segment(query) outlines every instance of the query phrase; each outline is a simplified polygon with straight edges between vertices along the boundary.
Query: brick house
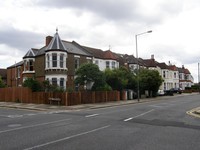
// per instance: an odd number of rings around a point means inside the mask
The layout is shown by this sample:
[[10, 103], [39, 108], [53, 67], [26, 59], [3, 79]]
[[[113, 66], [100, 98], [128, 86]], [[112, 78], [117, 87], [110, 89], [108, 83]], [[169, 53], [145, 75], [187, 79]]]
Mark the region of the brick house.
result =
[[7, 79], [8, 86], [21, 86], [23, 82], [26, 78], [30, 78], [34, 77], [37, 80], [41, 82], [47, 80], [53, 85], [57, 85], [65, 89], [69, 87], [74, 88], [74, 81], [75, 71], [82, 63], [92, 62], [92, 55], [78, 44], [74, 41], [70, 42], [61, 40], [57, 31], [53, 37], [49, 36], [46, 37], [46, 42], [45, 46], [39, 49], [30, 49], [24, 56], [22, 61], [11, 66], [7, 68], [8, 72]]
[[176, 66], [168, 65], [155, 61], [153, 54], [150, 59], [144, 59], [140, 58], [137, 60], [133, 55], [121, 54], [116, 54], [109, 50], [103, 51], [100, 49], [85, 46], [81, 45], [74, 41], [72, 42], [61, 40], [57, 30], [53, 37], [48, 35], [46, 38], [45, 44], [41, 49], [36, 49], [32, 48], [24, 55], [23, 60], [7, 68], [7, 86], [11, 87], [18, 86], [22, 86], [23, 81], [27, 78], [34, 78], [41, 82], [48, 80], [51, 84], [60, 86], [65, 89], [70, 88], [75, 89], [74, 81], [75, 77], [75, 71], [81, 64], [90, 62], [98, 65], [100, 70], [103, 71], [107, 68], [112, 69], [119, 68], [119, 66], [125, 66], [133, 72], [137, 67], [138, 63], [140, 68], [145, 68], [150, 69], [157, 70], [160, 74], [163, 77], [164, 81], [160, 89], [167, 90], [173, 87], [182, 87], [183, 89], [187, 86], [191, 86], [193, 83], [193, 78], [188, 69], [183, 68], [177, 68]]
[[183, 66], [179, 68], [178, 67], [179, 75], [179, 84], [182, 89], [185, 89], [187, 87], [191, 87], [193, 84], [194, 79], [193, 78], [189, 70]]
[[89, 47], [83, 46], [84, 49], [88, 51], [88, 52], [92, 54], [93, 58], [93, 63], [97, 65], [101, 71], [104, 71], [106, 69], [112, 69], [119, 68], [119, 62], [118, 62], [116, 54], [115, 54], [109, 50], [105, 51], [102, 51], [104, 50]]
[[7, 84], [7, 69], [4, 69], [0, 68], [0, 75], [2, 79], [2, 80], [6, 86]]

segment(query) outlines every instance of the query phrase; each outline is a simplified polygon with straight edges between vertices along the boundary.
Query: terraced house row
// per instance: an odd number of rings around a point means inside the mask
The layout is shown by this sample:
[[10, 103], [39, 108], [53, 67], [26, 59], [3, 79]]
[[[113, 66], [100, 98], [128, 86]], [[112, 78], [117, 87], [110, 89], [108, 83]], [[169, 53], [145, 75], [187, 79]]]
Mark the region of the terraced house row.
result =
[[173, 87], [180, 87], [184, 89], [186, 87], [190, 87], [193, 83], [193, 78], [188, 69], [183, 67], [179, 68], [175, 66], [170, 64], [160, 63], [155, 60], [153, 54], [150, 59], [144, 59], [140, 58], [137, 64], [137, 59], [133, 55], [121, 54], [117, 54], [109, 50], [104, 51], [100, 49], [84, 46], [74, 41], [70, 42], [61, 39], [57, 30], [53, 37], [51, 36], [46, 37], [45, 44], [42, 48], [38, 49], [32, 48], [25, 54], [21, 61], [7, 68], [7, 86], [12, 87], [17, 86], [21, 86], [23, 82], [26, 78], [34, 78], [41, 82], [47, 80], [53, 85], [57, 85], [65, 89], [68, 88], [75, 88], [74, 82], [75, 76], [75, 71], [81, 64], [89, 62], [98, 65], [100, 70], [102, 71], [109, 67], [111, 69], [118, 68], [121, 66], [125, 66], [132, 71], [136, 69], [138, 63], [140, 68], [157, 69], [164, 80], [164, 82], [160, 88], [165, 90], [169, 89]]

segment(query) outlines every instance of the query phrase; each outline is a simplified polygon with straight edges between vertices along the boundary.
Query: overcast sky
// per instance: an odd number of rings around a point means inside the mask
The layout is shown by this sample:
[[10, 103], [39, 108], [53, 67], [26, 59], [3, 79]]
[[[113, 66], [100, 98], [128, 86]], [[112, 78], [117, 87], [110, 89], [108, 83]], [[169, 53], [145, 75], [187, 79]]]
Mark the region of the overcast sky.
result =
[[153, 33], [145, 34], [138, 36], [138, 47], [139, 57], [146, 59], [151, 57], [152, 53], [158, 62], [164, 62], [168, 64], [169, 60], [173, 64], [179, 67], [183, 65], [191, 71], [196, 83], [198, 80], [198, 62], [200, 62], [200, 1], [198, 0], [5, 0], [0, 2], [0, 68], [6, 68], [14, 63], [22, 60], [22, 58], [30, 48], [40, 48], [44, 45], [46, 35], [55, 35], [56, 27], [62, 40], [75, 41], [82, 45], [108, 50], [110, 44], [110, 49], [114, 52], [131, 54], [135, 55], [136, 48], [135, 43], [135, 35], [152, 29]]

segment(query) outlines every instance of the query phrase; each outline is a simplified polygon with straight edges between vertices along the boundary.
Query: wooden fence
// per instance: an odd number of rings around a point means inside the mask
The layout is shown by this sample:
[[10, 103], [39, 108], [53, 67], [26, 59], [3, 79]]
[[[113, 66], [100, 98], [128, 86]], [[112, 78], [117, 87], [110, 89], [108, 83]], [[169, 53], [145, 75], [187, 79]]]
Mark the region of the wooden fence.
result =
[[120, 95], [120, 92], [118, 91], [99, 91], [93, 92], [95, 91], [75, 92], [70, 93], [64, 92], [63, 93], [57, 92], [58, 93], [52, 92], [32, 92], [29, 88], [21, 87], [12, 87], [8, 88], [0, 88], [0, 101], [3, 102], [17, 102], [26, 103], [45, 104], [49, 104], [49, 98], [60, 98], [61, 100], [61, 104], [64, 105], [68, 106], [82, 104], [97, 103], [113, 101], [119, 101], [121, 96], [122, 101], [123, 100], [126, 100], [124, 91]]

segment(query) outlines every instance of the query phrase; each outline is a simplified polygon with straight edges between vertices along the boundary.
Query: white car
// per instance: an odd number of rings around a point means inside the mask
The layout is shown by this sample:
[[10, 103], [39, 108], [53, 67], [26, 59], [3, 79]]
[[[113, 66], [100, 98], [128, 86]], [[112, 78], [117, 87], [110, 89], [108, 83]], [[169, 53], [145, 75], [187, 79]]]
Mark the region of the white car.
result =
[[165, 94], [164, 90], [160, 90], [162, 89], [158, 90], [157, 95], [160, 96], [166, 95]]

